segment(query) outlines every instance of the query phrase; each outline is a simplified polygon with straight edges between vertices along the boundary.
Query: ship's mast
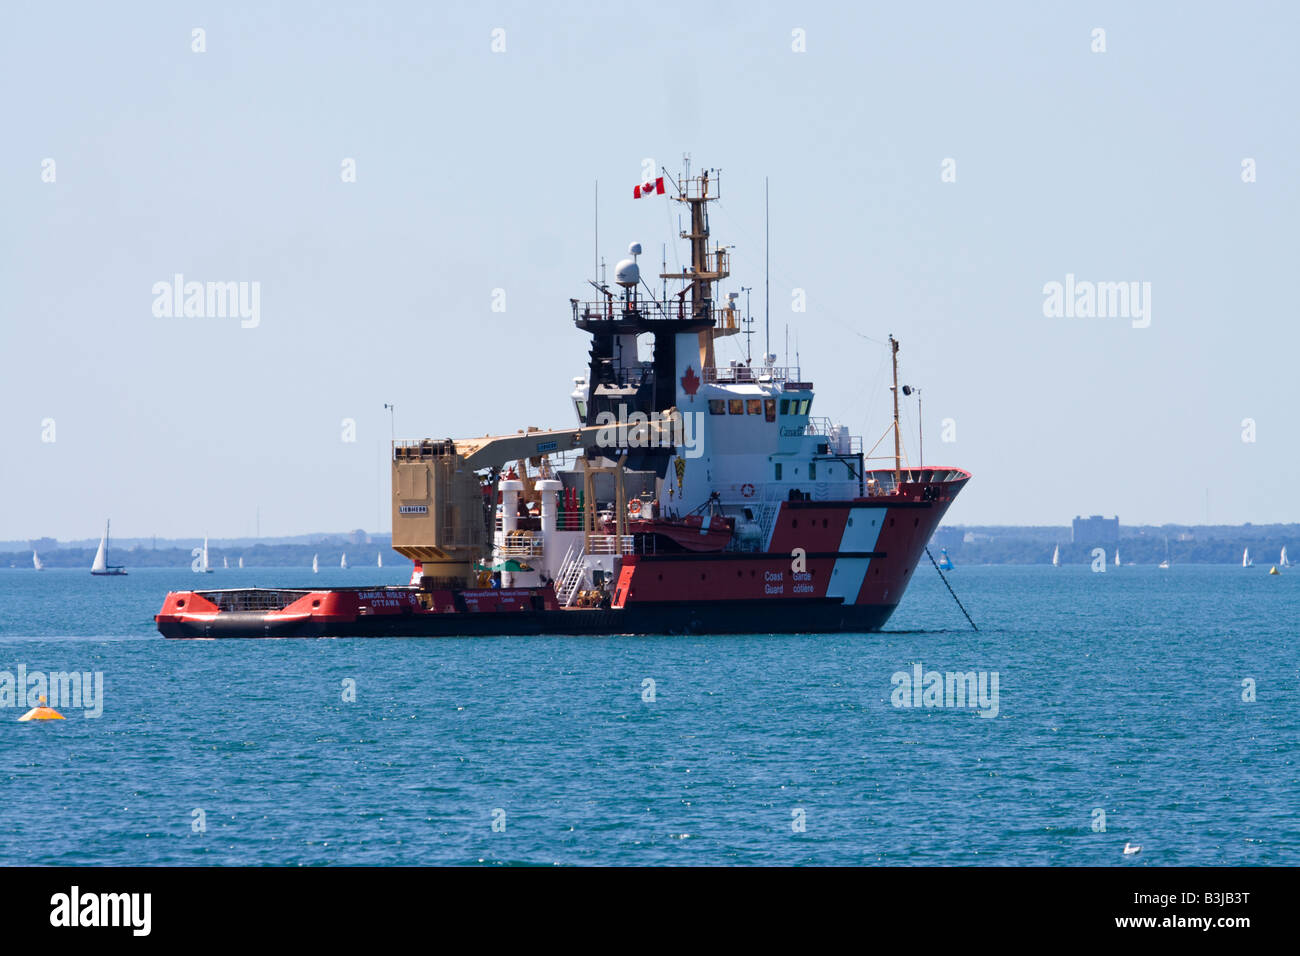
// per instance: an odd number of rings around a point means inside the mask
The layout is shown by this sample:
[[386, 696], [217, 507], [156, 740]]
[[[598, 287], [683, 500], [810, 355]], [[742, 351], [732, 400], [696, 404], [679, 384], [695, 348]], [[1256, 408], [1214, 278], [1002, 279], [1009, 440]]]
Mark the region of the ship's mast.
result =
[[897, 490], [901, 482], [901, 449], [899, 425], [899, 404], [898, 363], [897, 356], [899, 348], [899, 342], [890, 334], [889, 339], [893, 372], [893, 422], [895, 453], [895, 462], [894, 471], [895, 489]]
[[716, 263], [717, 268], [712, 268], [708, 249], [709, 231], [707, 203], [718, 197], [709, 195], [710, 171], [705, 169], [700, 176], [693, 179], [688, 177], [683, 180], [676, 200], [689, 205], [691, 224], [689, 230], [681, 232], [681, 238], [689, 239], [691, 246], [691, 267], [689, 272], [667, 275], [663, 277], [690, 281], [691, 317], [695, 319], [711, 317], [713, 294], [712, 283], [726, 277], [725, 259], [721, 254]]
[[[714, 322], [714, 284], [729, 276], [728, 254], [722, 246], [711, 252], [708, 247], [710, 233], [707, 205], [718, 198], [716, 171], [705, 169], [697, 176], [691, 176], [688, 159], [686, 169], [678, 186], [678, 195], [673, 199], [688, 205], [690, 213], [690, 226], [688, 231], [682, 231], [679, 236], [691, 242], [691, 265], [689, 270], [674, 274], [663, 273], [660, 278], [680, 280], [688, 284], [691, 306], [690, 319]], [[713, 342], [715, 330], [710, 329], [700, 332], [701, 363], [706, 366], [714, 365]], [[731, 329], [717, 334], [729, 334], [738, 330]]]

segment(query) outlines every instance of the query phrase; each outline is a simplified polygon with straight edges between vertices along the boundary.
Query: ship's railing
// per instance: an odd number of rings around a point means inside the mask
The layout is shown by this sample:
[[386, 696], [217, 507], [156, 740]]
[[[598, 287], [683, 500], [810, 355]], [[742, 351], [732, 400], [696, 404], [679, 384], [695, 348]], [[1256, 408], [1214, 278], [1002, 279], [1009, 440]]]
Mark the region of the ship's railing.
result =
[[796, 366], [789, 367], [763, 366], [756, 367], [740, 365], [725, 367], [706, 367], [703, 371], [703, 383], [708, 384], [782, 383], [800, 380], [800, 368]]
[[632, 386], [639, 387], [644, 384], [653, 383], [655, 379], [653, 367], [649, 362], [641, 365], [604, 370], [600, 374], [600, 380], [595, 384], [599, 385], [612, 384], [620, 386]]
[[544, 545], [542, 539], [528, 535], [515, 534], [508, 535], [504, 542], [495, 549], [501, 557], [534, 557], [544, 555]]
[[712, 308], [697, 315], [683, 298], [673, 296], [671, 302], [661, 303], [647, 298], [631, 303], [621, 299], [582, 301], [574, 299], [570, 300], [574, 322], [600, 322], [685, 320], [699, 318], [713, 321], [716, 329], [726, 332], [739, 332], [739, 316], [736, 310], [723, 307]]
[[635, 541], [633, 535], [610, 535], [592, 534], [590, 538], [590, 543], [586, 553], [603, 555], [622, 554], [635, 554]]
[[454, 454], [454, 443], [450, 440], [442, 440], [422, 439], [420, 440], [394, 440], [392, 444], [394, 460], [420, 460]]
[[306, 590], [294, 590], [243, 589], [209, 592], [196, 592], [216, 604], [220, 612], [259, 611], [272, 611], [279, 610], [310, 593]]
[[[583, 531], [583, 516], [581, 511], [565, 511], [557, 514], [556, 531]], [[516, 520], [516, 530], [522, 530], [541, 531], [541, 518], [534, 512], [530, 517], [519, 516]], [[497, 532], [504, 531], [504, 522], [499, 507], [494, 522], [494, 527]]]
[[[810, 416], [805, 427], [804, 434], [809, 435], [837, 439], [841, 437], [830, 418], [823, 416]], [[846, 454], [855, 455], [862, 453], [864, 448], [862, 436], [847, 435], [848, 445], [847, 449], [832, 447], [828, 450], [831, 454], [842, 455]]]
[[570, 300], [575, 321], [661, 320], [687, 317], [684, 311], [678, 309], [676, 302], [668, 307], [649, 299], [629, 303], [620, 299], [588, 301]]
[[967, 473], [957, 469], [945, 467], [905, 467], [900, 470], [900, 484], [896, 484], [892, 468], [869, 469], [865, 472], [867, 496], [903, 494], [921, 501], [927, 495], [925, 489], [949, 482], [961, 480], [967, 477]]

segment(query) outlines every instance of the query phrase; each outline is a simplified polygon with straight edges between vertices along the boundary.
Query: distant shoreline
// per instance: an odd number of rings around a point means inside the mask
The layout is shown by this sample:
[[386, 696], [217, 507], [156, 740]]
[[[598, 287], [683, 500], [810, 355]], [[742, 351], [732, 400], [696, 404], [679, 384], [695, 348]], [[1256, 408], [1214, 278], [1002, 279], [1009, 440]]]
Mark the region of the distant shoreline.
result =
[[[1240, 565], [1243, 548], [1249, 548], [1257, 567], [1277, 564], [1283, 545], [1300, 560], [1300, 524], [1247, 525], [1235, 526], [1120, 526], [1118, 539], [1104, 542], [1074, 542], [1070, 526], [941, 526], [929, 544], [935, 558], [943, 548], [956, 565], [1047, 565], [1059, 546], [1061, 564], [1093, 564], [1095, 548], [1103, 548], [1108, 569], [1114, 568], [1114, 552], [1118, 548], [1123, 565], [1157, 565], [1168, 556], [1173, 564]], [[318, 554], [321, 568], [337, 568], [344, 553], [353, 568], [375, 567], [379, 553], [393, 566], [408, 561], [392, 551], [390, 535], [356, 532], [314, 534], [275, 539], [208, 539], [211, 566], [220, 570], [225, 559], [234, 571], [241, 556], [247, 568], [309, 567]], [[112, 540], [112, 560], [129, 568], [178, 568], [189, 567], [202, 538]], [[90, 567], [99, 539], [64, 543], [47, 538], [29, 542], [0, 542], [0, 568], [31, 568], [31, 550], [37, 550], [45, 567]]]

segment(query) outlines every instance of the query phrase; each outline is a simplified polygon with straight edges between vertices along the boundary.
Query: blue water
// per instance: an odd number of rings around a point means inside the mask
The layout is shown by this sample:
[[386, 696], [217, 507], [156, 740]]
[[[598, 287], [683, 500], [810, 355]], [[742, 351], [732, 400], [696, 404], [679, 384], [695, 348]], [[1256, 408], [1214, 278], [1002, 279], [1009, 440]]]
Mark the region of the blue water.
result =
[[[0, 864], [1035, 864], [1108, 865], [1300, 864], [1300, 795], [1297, 791], [1299, 568], [1274, 578], [1260, 568], [1174, 566], [1170, 568], [959, 568], [949, 577], [982, 630], [971, 632], [930, 567], [921, 570], [886, 633], [872, 635], [175, 642], [158, 637], [151, 620], [166, 590], [195, 586], [189, 571], [140, 570], [123, 579], [96, 579], [80, 571], [0, 571], [0, 669], [103, 671], [105, 705], [98, 720], [65, 708], [66, 722], [18, 723], [19, 708], [0, 708]], [[999, 714], [989, 720], [969, 709], [893, 707], [891, 675], [920, 661], [926, 670], [998, 672]], [[204, 586], [401, 582], [405, 568], [381, 572], [230, 571], [204, 578]], [[1244, 677], [1257, 681], [1257, 701], [1242, 701]], [[342, 700], [344, 679], [356, 681], [356, 702]], [[656, 681], [656, 700], [641, 699], [645, 678]], [[1097, 808], [1106, 812], [1105, 832], [1093, 831]], [[1144, 846], [1137, 856], [1121, 855], [1129, 841]]]

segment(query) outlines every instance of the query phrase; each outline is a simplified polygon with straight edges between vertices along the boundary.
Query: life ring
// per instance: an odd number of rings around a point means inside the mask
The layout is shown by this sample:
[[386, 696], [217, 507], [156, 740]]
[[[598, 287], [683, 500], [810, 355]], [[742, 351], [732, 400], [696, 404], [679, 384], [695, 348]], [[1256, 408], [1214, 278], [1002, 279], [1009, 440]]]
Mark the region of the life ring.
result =
[[640, 499], [632, 499], [628, 504], [628, 511], [630, 515], [634, 517], [639, 515], [642, 507]]
[[743, 497], [748, 498], [752, 497], [755, 493], [755, 486], [751, 483], [746, 483], [741, 486], [741, 493]]

